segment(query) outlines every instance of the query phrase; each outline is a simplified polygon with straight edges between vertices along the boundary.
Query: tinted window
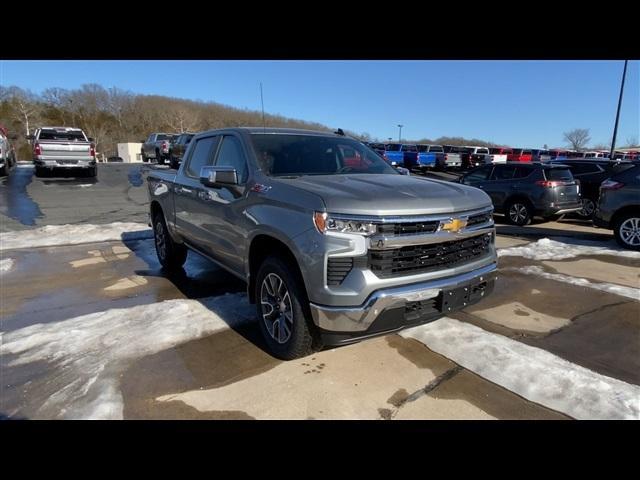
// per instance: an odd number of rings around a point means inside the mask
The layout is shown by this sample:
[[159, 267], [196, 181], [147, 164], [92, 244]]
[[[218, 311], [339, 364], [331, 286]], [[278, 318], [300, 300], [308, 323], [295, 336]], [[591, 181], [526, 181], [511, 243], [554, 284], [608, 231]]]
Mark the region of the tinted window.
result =
[[412, 152], [417, 152], [417, 147], [414, 145], [403, 145], [402, 147], [403, 151]]
[[45, 130], [41, 130], [39, 136], [39, 140], [51, 140], [74, 141], [86, 141], [86, 137], [84, 136], [83, 132], [79, 131], [67, 131]]
[[192, 148], [190, 157], [186, 171], [187, 175], [194, 177], [200, 177], [200, 171], [203, 166], [212, 165], [213, 159], [214, 147], [217, 145], [219, 137], [214, 136], [200, 139]]
[[246, 182], [247, 172], [247, 166], [242, 148], [238, 139], [232, 136], [224, 136], [215, 165], [218, 166], [228, 166], [236, 169], [239, 183], [242, 184]]
[[515, 167], [515, 171], [514, 176], [513, 178], [518, 179], [528, 177], [533, 170], [533, 169], [525, 167]]
[[592, 173], [596, 173], [601, 172], [597, 165], [593, 164], [584, 164], [580, 163], [578, 164], [571, 164], [570, 167], [571, 172], [575, 175]]
[[386, 150], [389, 151], [400, 151], [400, 144], [390, 144], [386, 145]]
[[156, 136], [156, 140], [158, 141], [167, 140], [171, 138], [170, 135], [164, 134], [159, 134]]
[[423, 153], [428, 151], [428, 146], [422, 145], [418, 145], [417, 147], [417, 151], [421, 153]]
[[443, 147], [439, 146], [430, 146], [429, 149], [430, 152], [436, 152], [443, 153]]
[[479, 154], [488, 154], [489, 152], [489, 150], [485, 148], [479, 148], [476, 153]]
[[361, 143], [349, 139], [312, 135], [262, 134], [256, 133], [251, 135], [251, 139], [259, 166], [267, 175], [278, 176], [325, 175], [364, 173], [373, 174], [400, 174], [390, 166], [376, 153]]
[[470, 184], [479, 182], [484, 181], [488, 179], [490, 174], [493, 167], [489, 166], [481, 167], [470, 172], [464, 176], [464, 183]]
[[496, 166], [492, 176], [492, 180], [502, 180], [513, 179], [516, 167], [514, 166]]
[[558, 181], [564, 181], [568, 182], [573, 181], [573, 177], [569, 168], [555, 168], [551, 169], [545, 169], [545, 176], [547, 180]]

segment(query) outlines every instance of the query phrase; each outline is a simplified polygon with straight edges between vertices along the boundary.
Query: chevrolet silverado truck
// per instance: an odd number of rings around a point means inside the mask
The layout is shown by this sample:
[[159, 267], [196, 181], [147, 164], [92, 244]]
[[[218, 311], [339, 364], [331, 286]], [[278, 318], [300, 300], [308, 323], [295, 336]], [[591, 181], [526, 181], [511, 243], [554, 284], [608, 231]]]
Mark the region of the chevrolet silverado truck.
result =
[[295, 359], [323, 347], [346, 344], [428, 322], [482, 300], [492, 291], [496, 274], [495, 229], [490, 198], [479, 189], [455, 183], [400, 174], [370, 148], [344, 135], [304, 130], [247, 127], [205, 131], [193, 137], [178, 171], [150, 171], [147, 178], [151, 220], [158, 259], [165, 270], [181, 272], [189, 250], [200, 253], [247, 283], [248, 300], [256, 305], [258, 325], [272, 354], [282, 359]]
[[142, 141], [141, 153], [142, 161], [146, 163], [155, 158], [157, 164], [164, 164], [170, 157], [170, 143], [174, 135], [163, 133], [151, 133], [146, 141]]
[[75, 173], [84, 173], [88, 176], [93, 177], [97, 176], [97, 168], [95, 146], [92, 138], [88, 138], [81, 129], [68, 127], [40, 127], [33, 134], [26, 137], [33, 142], [33, 160], [35, 167], [35, 176], [41, 176], [46, 172], [51, 172], [57, 169]]

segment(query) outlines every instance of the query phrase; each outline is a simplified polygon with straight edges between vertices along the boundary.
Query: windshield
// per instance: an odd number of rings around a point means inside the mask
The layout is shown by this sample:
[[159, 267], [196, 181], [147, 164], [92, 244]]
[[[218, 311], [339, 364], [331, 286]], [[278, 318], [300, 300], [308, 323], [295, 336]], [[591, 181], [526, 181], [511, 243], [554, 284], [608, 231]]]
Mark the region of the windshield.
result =
[[421, 153], [428, 152], [428, 146], [426, 145], [418, 145], [417, 147], [417, 151]]
[[386, 146], [386, 150], [389, 151], [400, 151], [401, 144], [387, 144]]
[[75, 141], [87, 141], [87, 140], [82, 131], [67, 131], [45, 130], [41, 130], [38, 139], [41, 140], [52, 140]]
[[259, 166], [267, 175], [277, 177], [287, 176], [353, 174], [400, 174], [389, 165], [376, 153], [361, 143], [347, 138], [339, 138], [310, 135], [263, 134], [255, 133], [250, 136], [256, 153]]

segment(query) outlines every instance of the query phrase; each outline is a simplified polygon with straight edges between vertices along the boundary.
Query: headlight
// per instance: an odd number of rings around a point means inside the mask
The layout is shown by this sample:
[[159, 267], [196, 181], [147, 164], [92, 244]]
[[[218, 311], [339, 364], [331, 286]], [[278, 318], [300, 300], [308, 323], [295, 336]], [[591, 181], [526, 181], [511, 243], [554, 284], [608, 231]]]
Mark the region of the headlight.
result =
[[314, 223], [317, 229], [322, 233], [332, 232], [356, 234], [367, 236], [374, 235], [377, 231], [377, 226], [373, 223], [362, 221], [355, 219], [350, 219], [342, 217], [333, 217], [323, 212], [315, 212], [314, 217]]

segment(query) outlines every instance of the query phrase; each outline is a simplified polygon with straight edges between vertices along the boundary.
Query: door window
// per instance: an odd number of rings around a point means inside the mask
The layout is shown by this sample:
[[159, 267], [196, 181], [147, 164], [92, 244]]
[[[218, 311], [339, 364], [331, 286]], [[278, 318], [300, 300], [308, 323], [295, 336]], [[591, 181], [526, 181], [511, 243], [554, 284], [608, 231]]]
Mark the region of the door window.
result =
[[216, 162], [216, 166], [228, 166], [236, 169], [239, 184], [245, 184], [247, 177], [247, 167], [245, 158], [239, 140], [233, 136], [224, 136]]
[[201, 170], [203, 166], [212, 165], [213, 155], [215, 151], [215, 146], [217, 145], [219, 138], [218, 136], [212, 136], [199, 139], [193, 148], [186, 168], [186, 172], [189, 177], [199, 178]]

